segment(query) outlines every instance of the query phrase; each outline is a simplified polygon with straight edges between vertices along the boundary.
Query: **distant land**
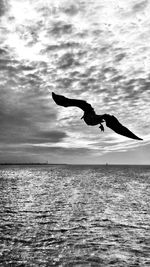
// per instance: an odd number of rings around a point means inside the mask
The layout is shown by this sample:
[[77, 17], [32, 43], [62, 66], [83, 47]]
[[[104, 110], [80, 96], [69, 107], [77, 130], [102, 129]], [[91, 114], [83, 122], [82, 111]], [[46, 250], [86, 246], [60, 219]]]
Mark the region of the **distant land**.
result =
[[114, 164], [110, 163], [111, 164], [106, 163], [100, 164], [102, 163], [98, 164], [89, 164], [91, 163], [87, 164], [88, 163], [84, 164], [80, 164], [66, 163], [0, 163], [0, 166], [43, 166], [62, 165], [78, 166], [107, 166], [105, 167], [114, 166], [150, 166], [150, 164], [122, 164], [124, 163], [120, 164], [116, 164], [118, 163]]
[[68, 165], [65, 163], [0, 163], [0, 165]]

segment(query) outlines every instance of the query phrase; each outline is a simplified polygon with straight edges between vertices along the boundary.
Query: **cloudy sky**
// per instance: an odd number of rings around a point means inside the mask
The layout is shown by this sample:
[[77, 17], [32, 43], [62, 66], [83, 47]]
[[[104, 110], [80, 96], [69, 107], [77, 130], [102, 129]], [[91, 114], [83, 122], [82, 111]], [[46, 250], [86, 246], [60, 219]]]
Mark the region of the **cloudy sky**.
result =
[[[89, 163], [101, 164], [105, 163], [150, 164], [150, 49], [150, 0], [132, 0], [54, 0], [0, 0], [0, 7], [0, 139], [0, 162], [22, 162]], [[56, 105], [51, 98], [51, 91], [73, 98], [85, 99], [92, 104], [98, 114], [109, 113], [115, 115], [119, 121], [145, 141], [132, 140], [116, 134], [107, 127], [103, 134], [98, 127], [89, 127], [81, 120], [82, 110], [75, 108], [64, 108]]]

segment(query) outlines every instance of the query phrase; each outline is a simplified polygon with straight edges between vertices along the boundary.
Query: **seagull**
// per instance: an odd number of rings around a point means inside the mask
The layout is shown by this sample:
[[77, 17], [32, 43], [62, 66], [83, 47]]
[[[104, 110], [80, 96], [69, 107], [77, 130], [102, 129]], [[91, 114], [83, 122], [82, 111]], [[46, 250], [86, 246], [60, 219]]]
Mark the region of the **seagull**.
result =
[[52, 97], [55, 103], [58, 105], [65, 107], [77, 107], [83, 110], [84, 113], [81, 119], [84, 119], [85, 123], [90, 126], [100, 125], [99, 126], [100, 129], [103, 133], [104, 131], [104, 127], [102, 123], [104, 123], [105, 122], [107, 127], [111, 128], [112, 130], [118, 134], [122, 135], [129, 138], [139, 140], [143, 140], [130, 131], [130, 130], [121, 124], [115, 116], [109, 114], [97, 115], [94, 110], [92, 106], [90, 104], [83, 100], [75, 99], [71, 99], [61, 95], [55, 94], [53, 91], [52, 93]]

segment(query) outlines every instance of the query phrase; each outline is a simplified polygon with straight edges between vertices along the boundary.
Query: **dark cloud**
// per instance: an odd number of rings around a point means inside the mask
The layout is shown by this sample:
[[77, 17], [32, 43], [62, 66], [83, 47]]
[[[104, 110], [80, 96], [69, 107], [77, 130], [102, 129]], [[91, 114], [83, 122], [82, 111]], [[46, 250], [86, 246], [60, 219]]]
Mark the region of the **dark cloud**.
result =
[[[68, 135], [64, 132], [60, 131], [56, 131], [46, 130], [45, 132], [44, 126], [43, 129], [40, 128], [41, 126], [40, 122], [42, 121], [42, 113], [38, 121], [30, 114], [31, 110], [26, 104], [26, 108], [24, 108], [24, 110], [17, 109], [17, 108], [13, 110], [12, 108], [8, 111], [6, 111], [6, 108], [2, 107], [0, 111], [0, 123], [1, 127], [0, 138], [0, 143], [3, 144], [20, 144], [27, 143], [32, 144], [51, 143], [60, 142]], [[55, 115], [51, 114], [48, 119], [49, 119], [49, 122], [53, 121]], [[43, 121], [43, 125], [44, 125], [45, 121]]]
[[67, 78], [58, 78], [56, 81], [58, 85], [58, 88], [67, 88], [65, 89], [70, 88], [71, 88], [72, 83], [76, 80], [75, 79]]
[[68, 53], [70, 52], [66, 53], [60, 58], [58, 65], [58, 67], [62, 69], [66, 69], [71, 67], [72, 68], [75, 66], [79, 65], [79, 63], [76, 59], [74, 54], [72, 53]]
[[49, 45], [46, 47], [47, 48], [41, 51], [45, 53], [46, 51], [47, 53], [61, 50], [67, 50], [65, 51], [75, 48], [79, 48], [80, 44], [77, 42], [72, 41], [69, 41], [65, 42], [61, 42], [57, 44], [51, 45]]
[[4, 53], [1, 53], [0, 55], [4, 56], [2, 55], [6, 56], [6, 58], [2, 57], [4, 58], [0, 58], [0, 70], [7, 70], [11, 72], [12, 71], [16, 71], [18, 68], [17, 63], [18, 65], [18, 61], [14, 60], [12, 60], [8, 58], [9, 56], [6, 50], [2, 49], [0, 50]]
[[111, 46], [107, 44], [107, 45], [100, 47], [99, 50], [100, 53], [103, 54], [109, 53], [109, 52], [111, 48]]
[[[32, 142], [35, 143], [39, 141], [39, 143], [48, 142], [48, 135], [46, 131], [50, 131], [49, 142], [53, 142], [53, 139], [59, 141], [64, 137], [63, 133], [51, 132], [50, 124], [56, 120], [56, 115], [55, 111], [51, 107], [51, 97], [48, 98], [48, 91], [43, 89], [42, 84], [43, 82], [39, 75], [33, 74], [26, 74], [26, 71], [32, 71], [33, 67], [26, 65], [19, 64], [17, 61], [5, 60], [1, 60], [1, 64], [2, 79], [4, 86], [2, 83], [0, 90], [0, 123], [1, 127], [0, 136], [0, 144], [16, 144]], [[15, 82], [13, 85], [12, 81], [12, 77]]]
[[82, 92], [86, 92], [88, 89], [88, 91], [93, 93], [94, 95], [95, 91], [96, 91], [100, 89], [100, 85], [98, 81], [98, 79], [92, 77], [90, 78], [91, 77], [84, 79], [80, 79], [79, 85], [80, 83], [80, 90], [78, 91]]
[[68, 2], [66, 6], [63, 7], [63, 12], [69, 15], [69, 16], [73, 16], [77, 14], [80, 10], [80, 6], [78, 4], [74, 3], [70, 3]]
[[67, 23], [66, 23], [63, 21], [55, 21], [51, 26], [50, 30], [49, 30], [51, 34], [56, 35], [54, 36], [60, 37], [60, 36], [65, 34], [67, 35], [72, 33], [73, 28], [71, 24]]
[[4, 15], [8, 8], [8, 1], [6, 0], [1, 0], [0, 3], [0, 17]]
[[149, 77], [145, 77], [147, 78], [133, 78], [126, 81], [124, 81], [124, 82], [121, 87], [122, 87], [122, 89], [125, 94], [125, 98], [127, 98], [132, 101], [133, 100], [139, 99], [142, 98], [142, 94], [146, 92], [147, 91], [149, 91], [150, 87], [150, 81]]
[[64, 132], [60, 131], [41, 131], [37, 133], [29, 139], [28, 137], [27, 141], [28, 143], [35, 144], [53, 143], [58, 143], [64, 140], [67, 136], [68, 135]]
[[[2, 54], [2, 56], [6, 54], [6, 50], [2, 48], [0, 48], [0, 57]], [[0, 64], [1, 64], [1, 63], [0, 62]]]
[[115, 61], [118, 62], [125, 58], [126, 57], [126, 53], [120, 53], [115, 56]]
[[142, 1], [134, 5], [132, 9], [134, 13], [136, 12], [140, 12], [144, 10], [147, 6], [149, 2], [148, 0], [143, 0], [145, 1]]
[[111, 80], [113, 83], [120, 82], [120, 81], [125, 79], [126, 78], [122, 75], [115, 75]]
[[117, 69], [114, 67], [105, 66], [101, 69], [101, 73], [107, 74], [108, 73], [112, 74], [113, 75], [117, 74]]

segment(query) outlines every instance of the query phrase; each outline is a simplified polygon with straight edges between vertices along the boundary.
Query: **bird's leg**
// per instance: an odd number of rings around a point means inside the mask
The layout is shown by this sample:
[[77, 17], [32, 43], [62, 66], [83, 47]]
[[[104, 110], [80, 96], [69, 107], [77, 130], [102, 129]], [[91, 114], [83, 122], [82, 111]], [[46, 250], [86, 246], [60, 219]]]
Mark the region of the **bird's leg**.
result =
[[103, 133], [104, 131], [104, 126], [100, 123], [99, 129], [100, 128]]

